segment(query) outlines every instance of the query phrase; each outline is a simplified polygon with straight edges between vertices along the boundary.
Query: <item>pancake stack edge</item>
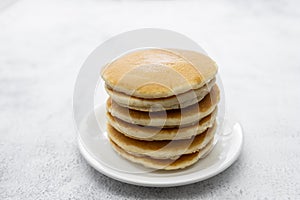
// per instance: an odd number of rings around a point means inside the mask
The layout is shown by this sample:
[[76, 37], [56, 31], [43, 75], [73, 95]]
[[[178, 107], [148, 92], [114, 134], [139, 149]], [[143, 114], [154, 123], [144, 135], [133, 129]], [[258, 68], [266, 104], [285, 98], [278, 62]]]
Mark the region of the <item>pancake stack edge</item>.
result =
[[[220, 99], [220, 92], [218, 86], [215, 84], [217, 68], [214, 62], [208, 57], [197, 52], [174, 49], [148, 49], [134, 52], [124, 56], [106, 66], [102, 72], [102, 77], [106, 83], [105, 87], [107, 92], [110, 96], [106, 103], [107, 111], [107, 130], [110, 141], [114, 150], [123, 157], [131, 161], [153, 169], [175, 170], [185, 168], [194, 164], [209, 153], [213, 146], [214, 137], [217, 127], [216, 119], [217, 113], [217, 105]], [[159, 76], [164, 73], [165, 80], [161, 80], [155, 76]], [[176, 75], [172, 74], [168, 70], [175, 71]], [[181, 82], [183, 76], [185, 81]], [[150, 70], [147, 68], [154, 68]]]

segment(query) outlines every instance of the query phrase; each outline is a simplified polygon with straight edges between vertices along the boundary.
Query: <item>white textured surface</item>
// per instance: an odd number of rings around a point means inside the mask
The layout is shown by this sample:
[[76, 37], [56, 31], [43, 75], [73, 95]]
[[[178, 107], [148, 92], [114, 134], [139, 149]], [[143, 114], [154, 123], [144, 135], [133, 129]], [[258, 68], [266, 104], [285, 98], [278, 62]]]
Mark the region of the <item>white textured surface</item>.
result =
[[[12, 1], [6, 0], [0, 2], [0, 164], [0, 199], [109, 199], [122, 198], [131, 199], [158, 198], [199, 199], [203, 198], [218, 199], [222, 197], [226, 199], [300, 199], [300, 130], [299, 126], [300, 94], [300, 15], [297, 1], [234, 1], [200, 2], [192, 1], [188, 3], [177, 1], [78, 1]], [[108, 178], [92, 169], [78, 153], [72, 118], [72, 92], [78, 70], [90, 52], [100, 43], [111, 36], [121, 32], [142, 27], [154, 27], [171, 29], [187, 35], [201, 44], [218, 63], [226, 91], [229, 108], [235, 113], [235, 117], [242, 123], [245, 133], [245, 145], [241, 156], [235, 164], [220, 175], [203, 182], [176, 188], [144, 188], [121, 183]]]

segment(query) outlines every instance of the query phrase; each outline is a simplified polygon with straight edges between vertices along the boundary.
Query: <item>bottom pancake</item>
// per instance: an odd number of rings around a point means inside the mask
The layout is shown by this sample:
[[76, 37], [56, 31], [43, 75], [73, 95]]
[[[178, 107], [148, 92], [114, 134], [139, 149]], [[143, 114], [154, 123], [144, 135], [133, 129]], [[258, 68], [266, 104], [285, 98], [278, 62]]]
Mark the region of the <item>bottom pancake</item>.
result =
[[146, 167], [155, 169], [172, 170], [182, 169], [192, 165], [196, 163], [199, 159], [203, 158], [209, 153], [213, 146], [213, 138], [204, 148], [194, 153], [182, 155], [177, 160], [167, 159], [155, 159], [150, 157], [144, 156], [142, 157], [131, 154], [127, 152], [121, 148], [111, 140], [110, 141], [114, 150], [120, 155], [128, 160], [142, 165]]
[[146, 141], [138, 140], [127, 137], [115, 129], [109, 124], [107, 124], [107, 130], [109, 138], [116, 144], [121, 148], [127, 152], [134, 155], [147, 156], [151, 157], [155, 159], [176, 159], [184, 154], [190, 154], [196, 152], [200, 149], [204, 148], [213, 138], [217, 127], [216, 121], [213, 126], [209, 128], [202, 133], [196, 136], [189, 139], [179, 140], [150, 141]]

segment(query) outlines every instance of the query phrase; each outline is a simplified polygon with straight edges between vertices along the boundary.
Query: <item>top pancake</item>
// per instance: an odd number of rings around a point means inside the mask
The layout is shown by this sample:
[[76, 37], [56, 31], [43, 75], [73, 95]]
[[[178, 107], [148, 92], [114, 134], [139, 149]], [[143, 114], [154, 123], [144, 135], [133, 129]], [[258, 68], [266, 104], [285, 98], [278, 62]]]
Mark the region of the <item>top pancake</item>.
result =
[[114, 90], [125, 93], [125, 94], [141, 98], [162, 98], [180, 94], [190, 90], [199, 88], [214, 78], [214, 77], [217, 72], [217, 67], [214, 61], [207, 56], [197, 52], [185, 50], [173, 49], [144, 49], [127, 54], [117, 59], [105, 67], [102, 72], [102, 77], [107, 85]]

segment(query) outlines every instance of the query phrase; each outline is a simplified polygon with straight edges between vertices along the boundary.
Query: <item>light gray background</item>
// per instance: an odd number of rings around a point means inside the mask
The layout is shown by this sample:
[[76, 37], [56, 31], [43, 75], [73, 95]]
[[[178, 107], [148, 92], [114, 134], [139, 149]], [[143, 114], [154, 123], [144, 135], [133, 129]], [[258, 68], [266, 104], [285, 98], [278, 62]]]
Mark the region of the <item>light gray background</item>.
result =
[[[205, 1], [135, 1], [131, 0], [121, 1], [72, 0], [38, 1], [22, 0], [18, 1], [0, 0], [0, 167], [0, 199], [142, 199], [171, 198], [182, 199], [220, 198], [231, 199], [300, 199], [300, 130], [299, 126], [300, 96], [300, 24], [299, 1], [215, 1], [211, 2]], [[182, 187], [168, 188], [146, 188], [129, 185], [111, 179], [97, 172], [87, 164], [78, 151], [72, 117], [72, 93], [77, 73], [85, 59], [96, 46], [113, 35], [129, 30], [145, 27], [167, 28], [183, 33], [198, 42], [218, 63], [226, 92], [228, 106], [242, 124], [245, 132], [245, 144], [240, 158], [232, 167], [214, 178], [198, 183]]]

